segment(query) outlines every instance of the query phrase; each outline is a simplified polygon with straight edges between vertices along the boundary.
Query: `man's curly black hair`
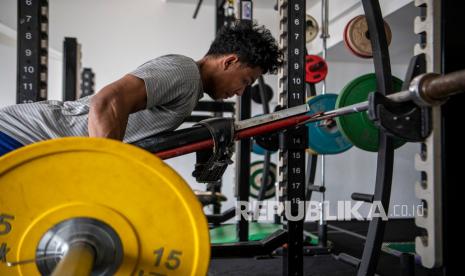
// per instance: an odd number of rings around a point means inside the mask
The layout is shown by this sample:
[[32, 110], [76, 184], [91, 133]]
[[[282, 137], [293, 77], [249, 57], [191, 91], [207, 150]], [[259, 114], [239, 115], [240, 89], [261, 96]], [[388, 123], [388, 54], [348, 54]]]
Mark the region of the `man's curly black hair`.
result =
[[259, 26], [256, 24], [248, 24], [239, 22], [231, 27], [223, 27], [218, 33], [211, 45], [207, 55], [217, 56], [227, 54], [236, 54], [240, 62], [251, 67], [260, 67], [263, 71], [264, 74], [268, 72], [272, 73], [276, 73], [278, 67], [282, 65], [282, 52], [279, 48], [276, 41], [268, 29], [263, 26]]

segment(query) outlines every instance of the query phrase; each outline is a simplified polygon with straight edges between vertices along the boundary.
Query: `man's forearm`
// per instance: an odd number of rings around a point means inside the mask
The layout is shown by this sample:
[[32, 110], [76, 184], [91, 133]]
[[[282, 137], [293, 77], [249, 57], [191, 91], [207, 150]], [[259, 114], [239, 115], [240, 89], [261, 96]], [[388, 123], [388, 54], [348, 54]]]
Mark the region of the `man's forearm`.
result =
[[123, 140], [129, 115], [127, 111], [125, 111], [122, 105], [116, 100], [106, 101], [100, 100], [97, 98], [91, 102], [88, 121], [88, 127], [89, 137], [97, 137], [114, 139], [119, 140]]
[[129, 115], [145, 108], [147, 104], [147, 93], [145, 88], [145, 84], [143, 80], [131, 75], [125, 75], [124, 77], [106, 86], [93, 96], [91, 100], [88, 121], [88, 131], [90, 137], [98, 137], [115, 139], [119, 140], [123, 140], [128, 122]]

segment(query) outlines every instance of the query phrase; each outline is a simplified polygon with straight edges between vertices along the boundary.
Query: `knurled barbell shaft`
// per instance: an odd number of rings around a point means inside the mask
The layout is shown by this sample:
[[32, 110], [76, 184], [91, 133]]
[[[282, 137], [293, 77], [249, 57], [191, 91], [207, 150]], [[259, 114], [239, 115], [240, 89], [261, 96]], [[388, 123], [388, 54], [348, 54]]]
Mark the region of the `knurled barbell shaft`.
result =
[[465, 70], [463, 70], [454, 72], [441, 76], [434, 74], [430, 74], [426, 75], [424, 80], [421, 86], [421, 90], [426, 97], [435, 100], [441, 100], [459, 92], [465, 90]]
[[93, 248], [88, 244], [84, 242], [75, 242], [70, 245], [67, 252], [58, 264], [52, 274], [52, 276], [87, 276], [91, 275], [93, 268], [95, 260], [95, 252]]

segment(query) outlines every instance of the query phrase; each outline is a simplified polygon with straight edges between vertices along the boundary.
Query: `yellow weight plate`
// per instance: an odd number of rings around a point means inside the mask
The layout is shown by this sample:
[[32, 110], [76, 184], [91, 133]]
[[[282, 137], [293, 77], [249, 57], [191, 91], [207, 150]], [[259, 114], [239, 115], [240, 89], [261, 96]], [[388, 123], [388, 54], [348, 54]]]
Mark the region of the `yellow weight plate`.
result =
[[40, 275], [37, 265], [33, 263], [9, 267], [5, 263], [33, 259], [36, 255], [39, 242], [47, 231], [65, 221], [75, 218], [88, 218], [103, 222], [113, 230], [119, 238], [123, 249], [121, 263], [114, 275], [205, 275], [208, 269], [210, 250], [208, 226], [200, 204], [191, 189], [177, 173], [155, 156], [141, 149], [112, 140], [84, 138], [65, 138], [33, 144], [15, 151], [0, 158], [0, 275]]

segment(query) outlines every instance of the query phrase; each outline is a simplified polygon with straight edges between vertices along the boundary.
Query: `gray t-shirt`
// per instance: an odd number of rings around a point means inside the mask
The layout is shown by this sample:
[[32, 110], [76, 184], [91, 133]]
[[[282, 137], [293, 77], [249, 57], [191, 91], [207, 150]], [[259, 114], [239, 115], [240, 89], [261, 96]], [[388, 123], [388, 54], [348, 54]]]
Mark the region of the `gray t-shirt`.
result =
[[[125, 143], [131, 143], [159, 133], [176, 129], [192, 111], [203, 94], [200, 72], [195, 61], [190, 58], [179, 55], [167, 55], [152, 60], [142, 65], [135, 70], [131, 74], [144, 80], [147, 92], [147, 105], [146, 109], [130, 115], [124, 139]], [[88, 96], [75, 101], [47, 101], [9, 106], [0, 109], [0, 131], [10, 136], [25, 145], [38, 141], [69, 136], [88, 136], [88, 117], [90, 100], [92, 96]]]

